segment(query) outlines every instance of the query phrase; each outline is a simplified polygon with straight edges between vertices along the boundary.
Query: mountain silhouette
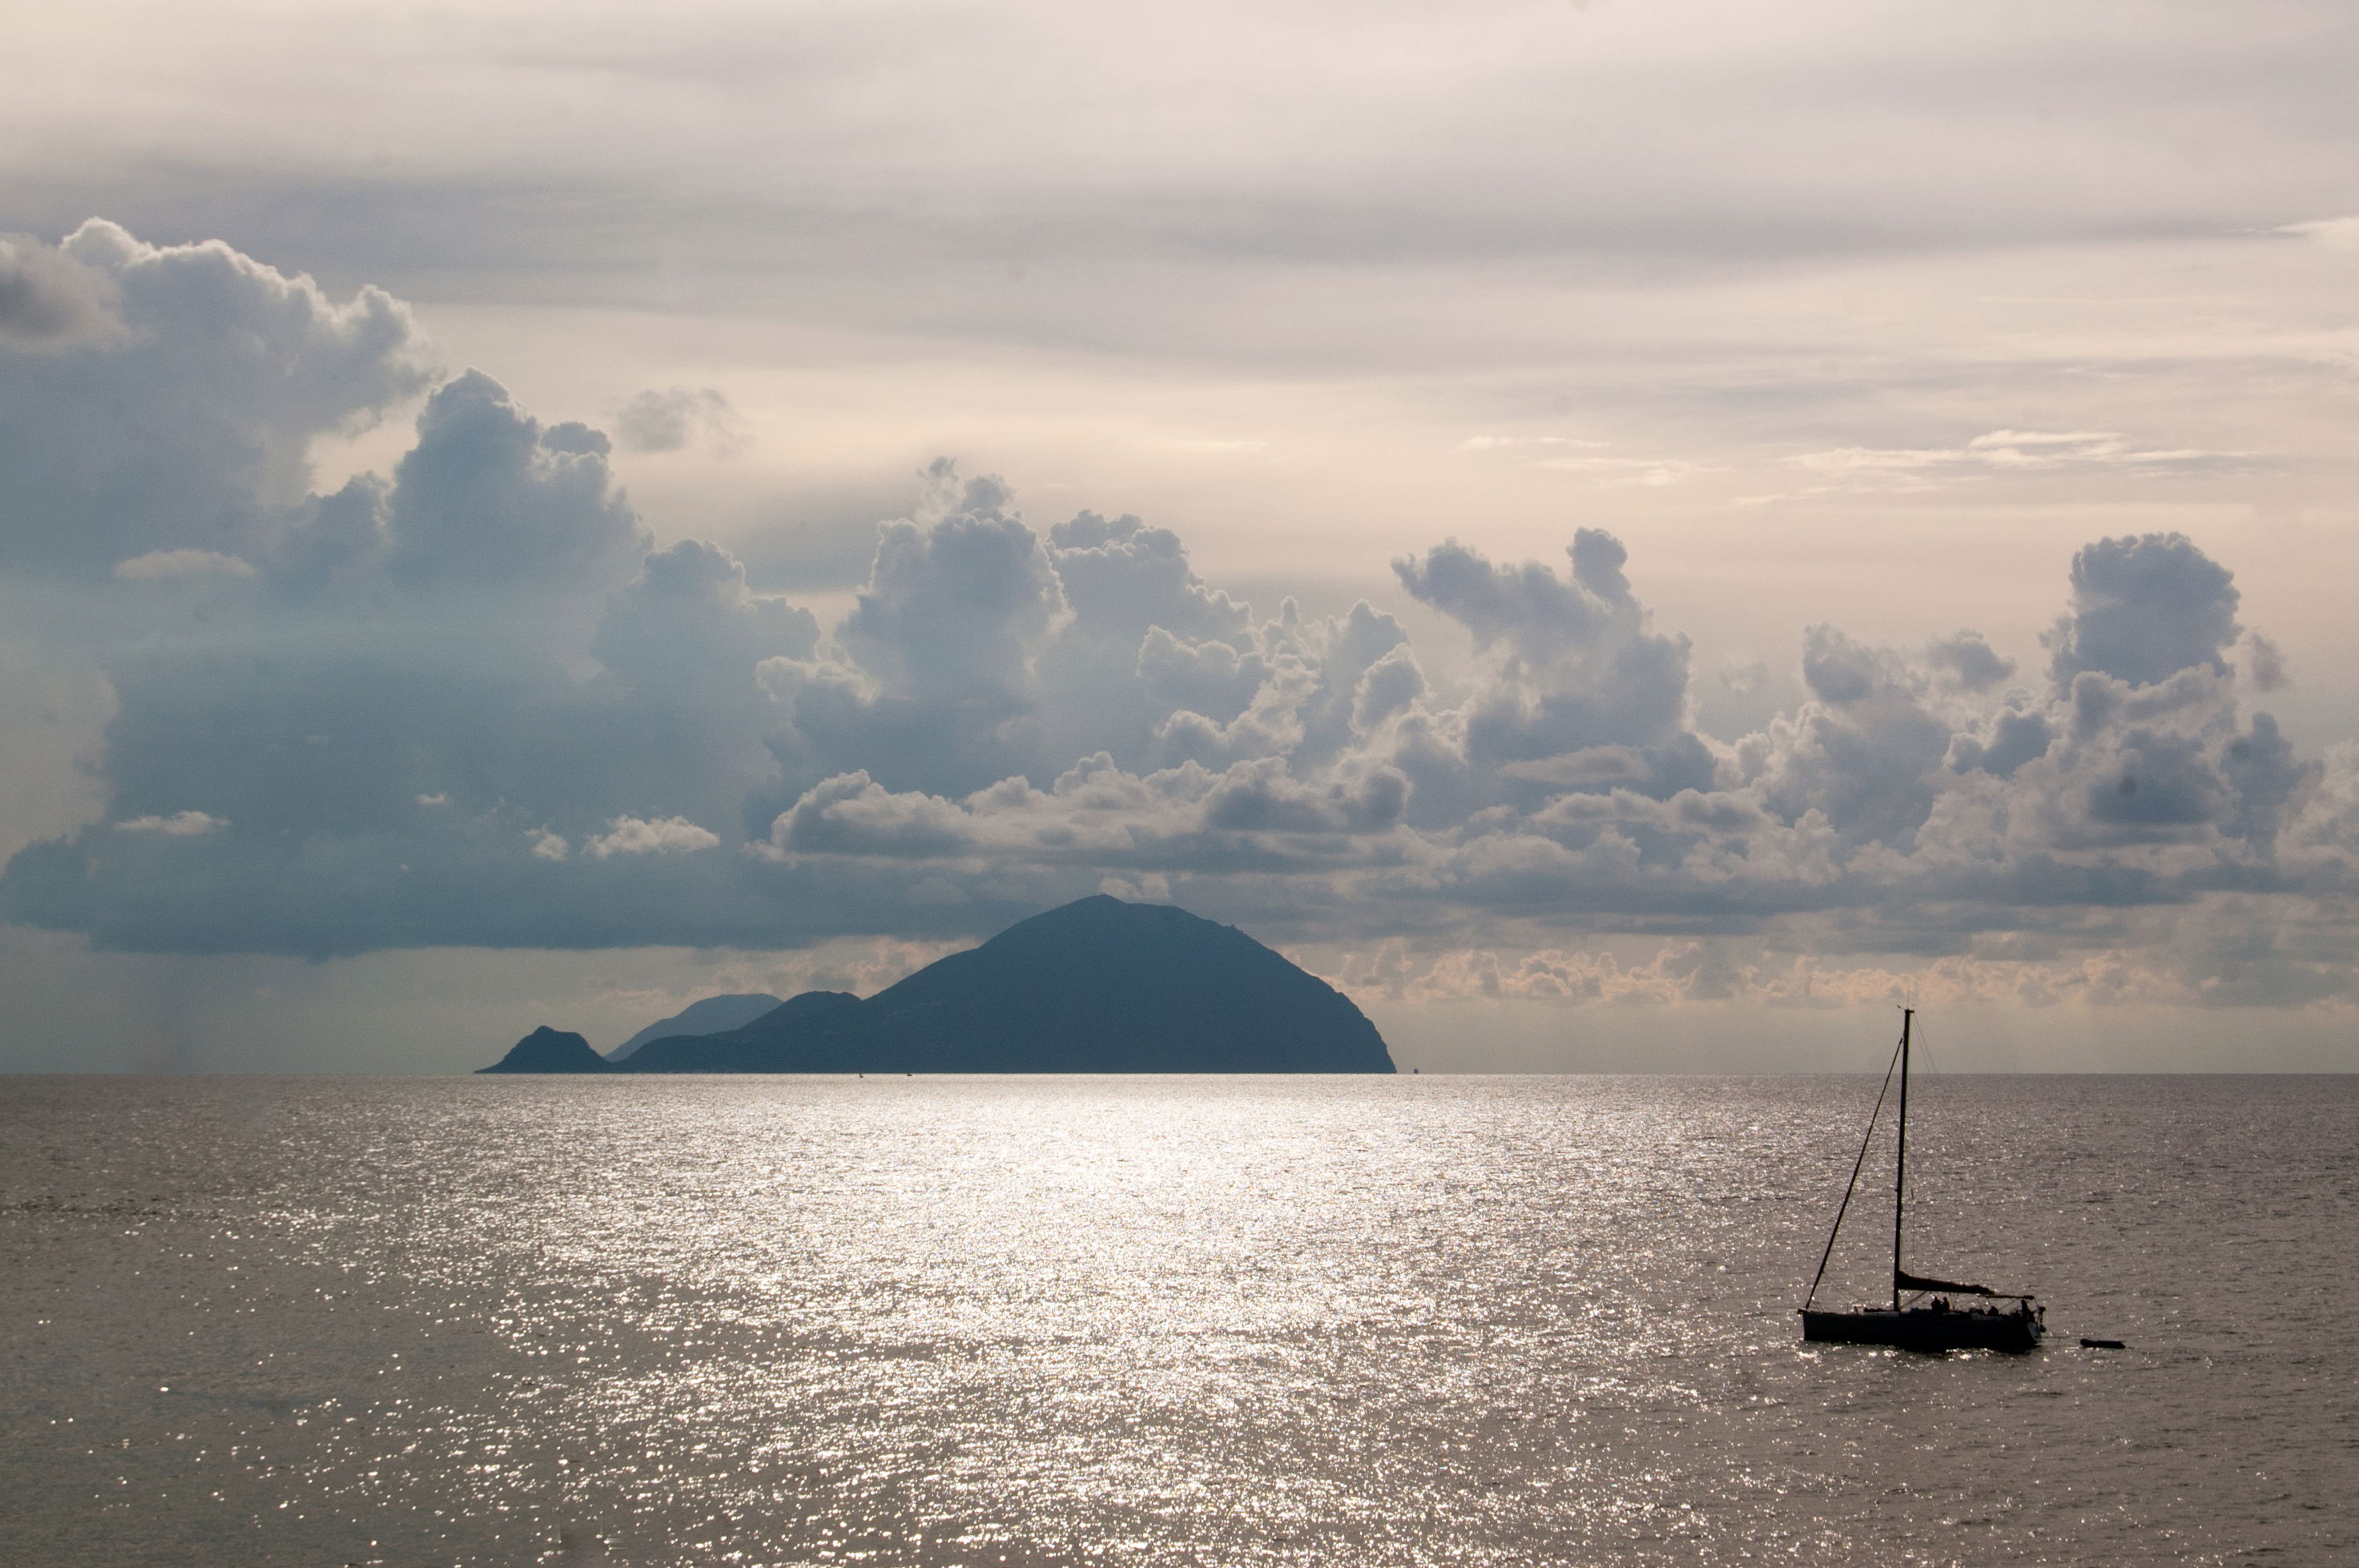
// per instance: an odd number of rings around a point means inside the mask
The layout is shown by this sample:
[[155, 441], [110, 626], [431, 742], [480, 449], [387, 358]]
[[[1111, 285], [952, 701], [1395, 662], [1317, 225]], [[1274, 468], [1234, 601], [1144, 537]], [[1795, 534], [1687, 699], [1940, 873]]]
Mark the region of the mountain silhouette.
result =
[[[1098, 894], [1020, 922], [976, 948], [945, 957], [864, 1000], [844, 992], [804, 992], [744, 1027], [718, 1033], [651, 1040], [608, 1070], [633, 1073], [1391, 1073], [1395, 1068], [1378, 1031], [1347, 997], [1243, 933], [1169, 905], [1136, 904]], [[503, 1064], [503, 1071], [581, 1071], [564, 1066], [539, 1068]], [[516, 1062], [537, 1035], [509, 1054]]]
[[478, 1070], [479, 1074], [557, 1074], [605, 1073], [618, 1070], [592, 1048], [582, 1034], [557, 1031], [543, 1025], [518, 1042], [499, 1063]]
[[679, 1013], [648, 1025], [606, 1054], [609, 1062], [621, 1063], [651, 1040], [676, 1036], [706, 1034], [740, 1028], [780, 1006], [782, 999], [759, 992], [712, 996], [696, 1001]]

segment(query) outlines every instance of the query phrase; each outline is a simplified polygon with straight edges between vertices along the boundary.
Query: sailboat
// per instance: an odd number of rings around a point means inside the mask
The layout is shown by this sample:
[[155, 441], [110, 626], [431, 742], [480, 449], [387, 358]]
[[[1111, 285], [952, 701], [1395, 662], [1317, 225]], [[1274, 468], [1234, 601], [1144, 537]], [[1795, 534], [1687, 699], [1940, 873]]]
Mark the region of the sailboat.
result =
[[[1918, 1275], [1904, 1269], [1902, 1247], [1906, 1192], [1908, 1074], [1913, 1009], [1904, 1009], [1901, 1038], [1874, 1110], [1841, 1206], [1800, 1314], [1805, 1342], [1871, 1343], [1933, 1353], [1971, 1347], [2019, 1353], [2035, 1347], [2045, 1333], [2044, 1310], [2033, 1296], [1993, 1291], [1985, 1286]], [[1892, 1286], [1889, 1303], [1839, 1311], [1815, 1309], [1814, 1303], [1897, 1069], [1899, 1091], [1893, 1213]]]

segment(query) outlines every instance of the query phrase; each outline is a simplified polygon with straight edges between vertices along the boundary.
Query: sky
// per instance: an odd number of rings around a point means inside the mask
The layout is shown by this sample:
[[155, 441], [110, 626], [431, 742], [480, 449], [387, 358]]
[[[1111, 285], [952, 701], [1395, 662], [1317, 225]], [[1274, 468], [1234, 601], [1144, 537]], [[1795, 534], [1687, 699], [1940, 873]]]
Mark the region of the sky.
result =
[[1231, 921], [1345, 989], [1422, 1070], [1845, 1070], [1877, 1066], [1904, 1000], [1953, 1066], [2029, 1070], [2344, 1070], [2358, 1065], [2359, 674], [2347, 655], [2359, 383], [2359, 12], [2327, 5], [1215, 4], [1148, 12], [1075, 4], [164, 5], [97, 2], [16, 16], [0, 94], [0, 1070], [446, 1071], [479, 1065], [543, 1022], [610, 1045], [702, 994], [878, 987], [1040, 908], [1102, 890]]

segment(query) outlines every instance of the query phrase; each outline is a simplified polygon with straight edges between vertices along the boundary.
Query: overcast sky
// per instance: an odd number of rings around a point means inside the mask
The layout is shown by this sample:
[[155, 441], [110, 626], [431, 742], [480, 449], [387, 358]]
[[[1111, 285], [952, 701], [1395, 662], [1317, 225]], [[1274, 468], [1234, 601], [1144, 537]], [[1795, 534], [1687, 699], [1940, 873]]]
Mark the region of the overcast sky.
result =
[[1903, 996], [1947, 1021], [1960, 1066], [2354, 1066], [2359, 676], [2349, 654], [2359, 341], [2359, 13], [2337, 5], [1382, 4], [1125, 8], [1066, 5], [167, 5], [97, 2], [15, 17], [0, 72], [0, 1066], [413, 1070], [473, 1065], [544, 1021], [607, 1045], [710, 991], [877, 986], [1032, 911], [1101, 889], [1232, 920], [1343, 986], [1426, 1068], [1870, 1066]]

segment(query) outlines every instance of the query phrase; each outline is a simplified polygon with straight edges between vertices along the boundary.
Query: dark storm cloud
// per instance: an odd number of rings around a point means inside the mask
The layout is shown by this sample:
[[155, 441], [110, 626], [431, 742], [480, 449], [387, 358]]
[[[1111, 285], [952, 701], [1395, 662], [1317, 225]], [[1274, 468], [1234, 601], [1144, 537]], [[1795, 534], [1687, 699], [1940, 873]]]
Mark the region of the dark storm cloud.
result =
[[489, 376], [469, 371], [435, 389], [390, 480], [364, 477], [324, 497], [294, 492], [305, 438], [417, 384], [404, 317], [380, 297], [342, 306], [216, 246], [160, 253], [94, 226], [60, 254], [114, 258], [134, 336], [0, 351], [0, 380], [80, 457], [129, 449], [111, 409], [125, 395], [163, 418], [208, 382], [213, 403], [157, 442], [195, 476], [178, 504], [159, 474], [90, 540], [103, 470], [47, 459], [0, 470], [0, 502], [33, 545], [16, 574], [75, 573], [113, 608], [89, 633], [120, 703], [99, 762], [103, 819], [22, 850], [0, 879], [8, 917], [136, 950], [337, 954], [402, 946], [805, 945], [846, 934], [955, 937], [1098, 886], [1250, 913], [1266, 929], [1364, 941], [1440, 932], [1747, 933], [1841, 950], [1946, 951], [1992, 933], [2062, 944], [2072, 926], [2229, 896], [2267, 902], [2347, 896], [2359, 825], [2359, 753], [2301, 760], [2266, 715], [2245, 716], [2225, 652], [2239, 636], [2231, 574], [2176, 534], [2100, 540], [2072, 558], [2071, 610], [2050, 635], [2052, 685], [2031, 690], [1975, 633], [1896, 650], [1818, 625], [1802, 639], [1799, 705], [1732, 745], [1692, 730], [1687, 639], [1655, 629], [1620, 540], [1580, 528], [1562, 564], [1498, 562], [1455, 540], [1395, 564], [1404, 590], [1468, 630], [1478, 656], [1459, 680], [1430, 679], [1398, 622], [1373, 605], [1308, 618], [1288, 600], [1266, 615], [1201, 579], [1176, 534], [1088, 511], [1038, 531], [1003, 482], [935, 463], [911, 515], [884, 522], [865, 579], [836, 625], [752, 588], [730, 553], [693, 539], [660, 546], [614, 481], [600, 431], [538, 421]]

